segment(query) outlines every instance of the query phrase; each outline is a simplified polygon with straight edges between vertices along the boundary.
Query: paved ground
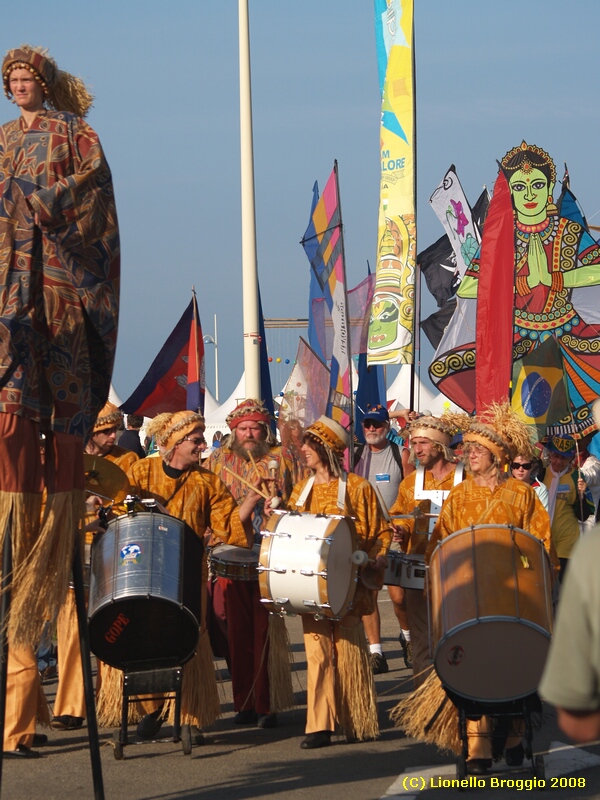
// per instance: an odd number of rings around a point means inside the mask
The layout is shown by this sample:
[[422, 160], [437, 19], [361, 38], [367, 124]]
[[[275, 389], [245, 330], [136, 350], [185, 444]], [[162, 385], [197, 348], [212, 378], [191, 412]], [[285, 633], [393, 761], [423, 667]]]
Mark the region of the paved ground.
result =
[[[280, 715], [280, 725], [275, 731], [233, 726], [230, 683], [226, 678], [222, 684], [222, 718], [207, 734], [208, 743], [184, 757], [180, 745], [167, 741], [127, 747], [123, 761], [114, 760], [110, 730], [101, 730], [101, 754], [106, 800], [190, 800], [195, 799], [242, 800], [261, 797], [277, 800], [370, 800], [420, 797], [424, 800], [458, 797], [457, 791], [444, 783], [456, 775], [453, 760], [435, 749], [405, 738], [389, 721], [389, 711], [410, 687], [410, 676], [400, 658], [396, 623], [385, 591], [380, 602], [383, 624], [384, 649], [390, 664], [390, 673], [377, 677], [381, 731], [378, 742], [348, 745], [341, 738], [330, 747], [315, 751], [300, 751], [299, 744], [303, 735], [305, 711], [305, 662], [298, 619], [288, 620], [295, 661], [294, 684], [298, 708]], [[28, 762], [4, 761], [2, 797], [12, 800], [77, 800], [94, 797], [86, 729], [63, 733], [52, 731], [42, 759]], [[534, 749], [546, 752], [547, 793], [553, 798], [600, 798], [600, 746], [581, 749], [569, 747], [557, 729], [553, 713], [546, 709], [544, 727], [536, 737]], [[530, 785], [500, 785], [501, 780], [531, 780], [531, 772], [500, 769], [484, 785], [469, 789], [479, 799], [521, 797]], [[56, 684], [45, 685], [50, 701], [55, 696]]]

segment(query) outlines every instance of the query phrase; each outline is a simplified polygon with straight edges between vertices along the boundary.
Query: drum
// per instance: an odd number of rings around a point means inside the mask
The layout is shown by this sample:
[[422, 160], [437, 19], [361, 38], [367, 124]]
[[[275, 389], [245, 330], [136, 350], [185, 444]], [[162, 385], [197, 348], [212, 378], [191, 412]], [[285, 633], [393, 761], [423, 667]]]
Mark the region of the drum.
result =
[[203, 545], [199, 537], [182, 521], [164, 514], [148, 511], [124, 515], [110, 522], [106, 531], [97, 535], [92, 546], [90, 588], [88, 613], [91, 650], [103, 661], [119, 669], [148, 669], [181, 665], [193, 655], [198, 642], [201, 601]]
[[230, 579], [245, 581], [258, 580], [257, 569], [259, 558], [260, 545], [256, 544], [250, 549], [224, 544], [213, 548], [210, 557], [210, 566], [212, 573], [218, 576]]
[[329, 516], [295, 512], [274, 513], [269, 521], [263, 535], [258, 568], [261, 599], [270, 610], [285, 614], [311, 614], [336, 619], [342, 618], [351, 607], [356, 587], [358, 568], [351, 559], [356, 545], [356, 535], [353, 520], [342, 516]]
[[404, 588], [417, 589], [423, 590], [425, 585], [425, 579], [427, 568], [425, 564], [423, 555], [413, 554], [408, 554], [398, 551], [388, 551], [386, 558], [388, 563], [384, 577], [383, 585], [391, 585], [400, 586]]
[[431, 557], [429, 568], [429, 580], [431, 587], [431, 625], [435, 668], [443, 684], [454, 693], [468, 699], [489, 702], [511, 701], [535, 692], [541, 677], [550, 643], [552, 627], [551, 565], [542, 542], [523, 530], [510, 526], [478, 525], [457, 532], [440, 542]]

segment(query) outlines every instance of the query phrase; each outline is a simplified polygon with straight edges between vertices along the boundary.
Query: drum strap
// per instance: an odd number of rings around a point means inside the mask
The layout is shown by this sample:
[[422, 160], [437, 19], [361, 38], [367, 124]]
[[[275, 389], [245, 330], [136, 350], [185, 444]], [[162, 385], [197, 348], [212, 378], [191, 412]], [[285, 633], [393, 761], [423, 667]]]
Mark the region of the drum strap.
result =
[[296, 502], [296, 506], [299, 507], [304, 506], [313, 487], [315, 479], [315, 475], [311, 475], [308, 479], [302, 492], [298, 498]]
[[[337, 506], [342, 512], [345, 508], [345, 504], [347, 480], [347, 473], [343, 471], [338, 482]], [[300, 507], [305, 505], [308, 498], [313, 487], [315, 479], [313, 474], [307, 481], [304, 488], [296, 502], [296, 506]]]

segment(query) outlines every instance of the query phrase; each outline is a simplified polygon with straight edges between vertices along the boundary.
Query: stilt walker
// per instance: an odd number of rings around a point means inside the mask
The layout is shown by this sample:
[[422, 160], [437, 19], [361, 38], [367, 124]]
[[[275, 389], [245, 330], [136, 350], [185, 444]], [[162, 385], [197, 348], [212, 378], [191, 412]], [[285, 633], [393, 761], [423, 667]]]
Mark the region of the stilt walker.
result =
[[[1, 627], [3, 632], [0, 695], [0, 723], [3, 740], [2, 757], [32, 758], [40, 755], [31, 748], [35, 729], [37, 670], [34, 653], [45, 619], [54, 620], [65, 595], [73, 568], [82, 650], [95, 797], [103, 798], [103, 791], [83, 595], [80, 546], [84, 505], [83, 448], [97, 414], [107, 400], [116, 345], [119, 274], [119, 238], [111, 175], [96, 134], [83, 120], [93, 99], [81, 80], [59, 69], [47, 51], [24, 45], [7, 53], [2, 64], [3, 91], [20, 108], [20, 117], [0, 126], [0, 407], [0, 547], [3, 553]], [[44, 459], [39, 446], [44, 433]]]

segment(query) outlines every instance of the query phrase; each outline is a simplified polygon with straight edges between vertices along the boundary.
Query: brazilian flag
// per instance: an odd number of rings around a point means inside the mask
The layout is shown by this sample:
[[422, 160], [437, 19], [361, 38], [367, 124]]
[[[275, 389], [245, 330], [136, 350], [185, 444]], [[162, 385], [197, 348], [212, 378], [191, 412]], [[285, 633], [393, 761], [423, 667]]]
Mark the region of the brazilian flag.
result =
[[539, 441], [545, 436], [547, 427], [557, 423], [570, 414], [566, 381], [560, 350], [554, 336], [550, 335], [540, 345], [525, 357], [513, 362], [512, 382], [513, 390], [511, 402], [512, 408], [535, 435], [535, 441]]

